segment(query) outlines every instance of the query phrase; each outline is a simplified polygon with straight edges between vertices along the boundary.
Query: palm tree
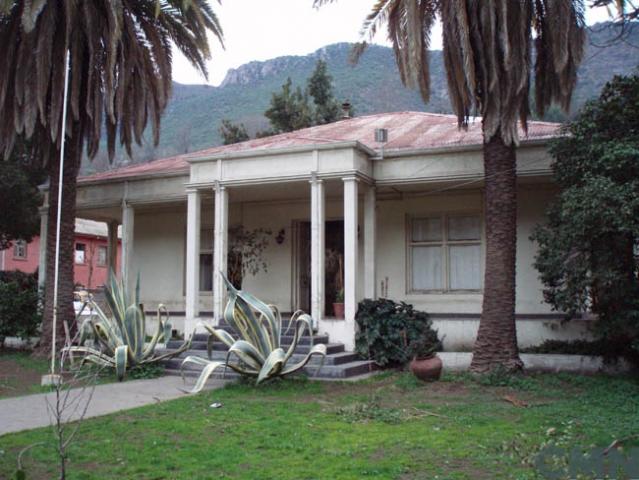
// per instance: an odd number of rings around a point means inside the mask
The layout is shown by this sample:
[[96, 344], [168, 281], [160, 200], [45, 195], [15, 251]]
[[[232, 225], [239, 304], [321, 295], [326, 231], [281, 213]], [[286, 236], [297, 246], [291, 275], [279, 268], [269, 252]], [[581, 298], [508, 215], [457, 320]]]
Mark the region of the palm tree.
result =
[[[418, 88], [426, 103], [430, 96], [428, 47], [432, 28], [437, 17], [443, 23], [443, 55], [451, 103], [461, 129], [466, 126], [470, 116], [478, 113], [482, 117], [485, 182], [486, 260], [482, 314], [471, 367], [475, 372], [485, 372], [499, 365], [513, 371], [523, 367], [518, 353], [515, 318], [516, 215], [516, 147], [518, 143], [518, 123], [525, 129], [529, 115], [531, 76], [535, 84], [535, 106], [540, 116], [552, 102], [568, 109], [583, 51], [584, 37], [583, 0], [377, 0], [363, 25], [361, 33], [364, 40], [370, 40], [381, 26], [386, 26], [403, 83]], [[354, 50], [357, 58], [366, 45], [365, 41]], [[336, 0], [315, 0], [315, 5], [319, 6]]]
[[[206, 60], [211, 57], [206, 33], [211, 32], [222, 43], [222, 33], [218, 19], [206, 0], [96, 0], [86, 1], [50, 0], [0, 0], [0, 56], [2, 60], [0, 82], [0, 155], [9, 156], [18, 134], [31, 138], [48, 170], [50, 192], [57, 192], [66, 56], [69, 51], [69, 88], [62, 203], [60, 250], [59, 317], [70, 321], [74, 318], [72, 301], [73, 277], [74, 224], [76, 196], [76, 178], [84, 151], [91, 158], [97, 154], [104, 135], [109, 156], [113, 158], [117, 136], [130, 155], [132, 142], [141, 143], [149, 120], [155, 144], [159, 141], [160, 117], [169, 100], [172, 86], [172, 56], [175, 45], [203, 75], [207, 75]], [[53, 288], [46, 288], [45, 309], [40, 352], [49, 352], [52, 323]], [[49, 198], [47, 245], [55, 245], [57, 196], [52, 193]], [[48, 254], [45, 285], [53, 285], [54, 258]]]

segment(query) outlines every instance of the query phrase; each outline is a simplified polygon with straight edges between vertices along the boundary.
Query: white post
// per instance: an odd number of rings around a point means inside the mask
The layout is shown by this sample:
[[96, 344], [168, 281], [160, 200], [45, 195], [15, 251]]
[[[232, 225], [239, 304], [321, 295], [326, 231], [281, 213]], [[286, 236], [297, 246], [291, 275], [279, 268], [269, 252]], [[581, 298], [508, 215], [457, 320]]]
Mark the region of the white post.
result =
[[107, 264], [109, 271], [109, 275], [112, 271], [115, 275], [117, 266], [118, 238], [117, 232], [119, 223], [116, 221], [109, 221], [107, 224]]
[[196, 190], [192, 190], [187, 193], [187, 217], [186, 260], [186, 309], [184, 333], [188, 335], [195, 331], [199, 314], [199, 278], [200, 274], [199, 270], [201, 215], [201, 197], [200, 192]]
[[60, 377], [55, 374], [56, 346], [58, 303], [59, 258], [60, 246], [61, 215], [63, 184], [64, 161], [66, 134], [67, 103], [69, 76], [70, 53], [67, 49], [65, 59], [65, 74], [63, 98], [63, 108], [61, 126], [61, 140], [58, 184], [56, 222], [56, 238], [54, 268], [53, 303], [52, 322], [52, 347], [50, 375], [42, 377], [42, 385], [48, 385], [55, 384], [60, 382]]
[[374, 186], [369, 185], [365, 193], [364, 206], [364, 297], [370, 299], [376, 299], [376, 272], [375, 259], [376, 237], [376, 190]]
[[344, 339], [344, 343], [349, 347], [354, 344], [355, 326], [355, 317], [357, 306], [358, 250], [358, 181], [356, 177], [348, 177], [343, 179], [344, 185], [344, 296], [346, 329], [350, 338]]
[[214, 274], [213, 278], [214, 312], [214, 323], [217, 324], [223, 315], [225, 305], [224, 303], [226, 291], [226, 286], [219, 272], [227, 274], [228, 231], [228, 192], [226, 188], [218, 184], [215, 188], [215, 207], [214, 230]]
[[47, 248], [48, 215], [47, 210], [43, 207], [40, 214], [41, 219], [39, 243], [39, 255], [38, 278], [38, 286], [40, 291], [43, 291], [46, 281]]
[[311, 181], [311, 294], [311, 314], [314, 323], [312, 327], [316, 328], [322, 319], [324, 314], [325, 292], [325, 197], [323, 180], [319, 180], [314, 177]]
[[122, 244], [121, 267], [121, 272], [123, 283], [126, 289], [130, 291], [132, 287], [134, 279], [134, 274], [132, 270], [133, 258], [133, 251], [134, 247], [133, 243], [134, 235], [134, 208], [126, 202], [123, 202], [122, 211]]

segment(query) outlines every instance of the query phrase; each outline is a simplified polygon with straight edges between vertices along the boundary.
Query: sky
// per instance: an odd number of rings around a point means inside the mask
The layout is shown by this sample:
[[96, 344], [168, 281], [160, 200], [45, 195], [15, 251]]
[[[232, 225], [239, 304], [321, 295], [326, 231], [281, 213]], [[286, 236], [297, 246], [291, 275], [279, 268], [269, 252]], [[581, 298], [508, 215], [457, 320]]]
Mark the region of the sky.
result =
[[[174, 60], [173, 79], [179, 83], [220, 85], [229, 68], [236, 68], [255, 59], [261, 61], [285, 55], [307, 55], [326, 45], [341, 42], [355, 42], [359, 40], [359, 32], [362, 21], [376, 0], [341, 0], [318, 9], [313, 8], [313, 0], [222, 0], [221, 4], [211, 0], [211, 5], [219, 17], [224, 33], [225, 48], [221, 47], [216, 38], [210, 37], [212, 58], [208, 63], [209, 75], [208, 80], [201, 76], [181, 54], [177, 53]], [[609, 17], [604, 8], [593, 9], [587, 8], [587, 24], [604, 21]], [[431, 49], [441, 49], [441, 27], [439, 23], [433, 31]], [[374, 39], [374, 43], [389, 45], [381, 31]]]

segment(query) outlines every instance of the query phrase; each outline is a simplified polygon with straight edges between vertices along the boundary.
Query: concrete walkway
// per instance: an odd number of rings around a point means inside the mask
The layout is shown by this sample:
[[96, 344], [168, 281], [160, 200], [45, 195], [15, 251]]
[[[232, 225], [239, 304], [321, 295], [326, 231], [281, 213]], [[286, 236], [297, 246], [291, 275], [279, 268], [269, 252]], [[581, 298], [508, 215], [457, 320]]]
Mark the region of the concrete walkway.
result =
[[[180, 388], [186, 388], [180, 377], [166, 376], [157, 379], [128, 381], [121, 383], [114, 383], [99, 385], [95, 387], [85, 418], [94, 417], [187, 396]], [[51, 422], [47, 399], [51, 405], [55, 405], [55, 394], [48, 393], [9, 398], [0, 400], [0, 435], [15, 432], [49, 426]], [[77, 420], [80, 416], [90, 394], [90, 388], [84, 391], [73, 389], [68, 397], [69, 403], [74, 402], [64, 415], [65, 420]], [[227, 383], [227, 380], [212, 380], [207, 381], [207, 389], [219, 388]], [[193, 385], [187, 380], [186, 389]], [[76, 403], [79, 407], [73, 412]]]

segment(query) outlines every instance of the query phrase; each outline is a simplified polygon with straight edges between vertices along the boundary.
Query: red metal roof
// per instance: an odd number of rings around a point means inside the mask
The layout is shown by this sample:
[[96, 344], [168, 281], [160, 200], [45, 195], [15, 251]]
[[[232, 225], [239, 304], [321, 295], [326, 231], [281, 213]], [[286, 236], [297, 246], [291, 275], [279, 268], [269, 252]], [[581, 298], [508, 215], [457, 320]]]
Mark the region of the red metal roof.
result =
[[[482, 144], [481, 119], [477, 119], [465, 130], [458, 129], [456, 116], [421, 112], [393, 112], [362, 116], [273, 136], [246, 141], [237, 144], [215, 147], [196, 152], [129, 166], [80, 178], [78, 182], [90, 182], [135, 177], [158, 174], [187, 173], [189, 169], [188, 159], [193, 158], [253, 151], [273, 150], [291, 147], [357, 141], [374, 150], [378, 150], [380, 146], [374, 140], [374, 129], [383, 128], [388, 130], [388, 141], [384, 146], [385, 152], [393, 152], [453, 146], [476, 145]], [[546, 122], [532, 121], [528, 123], [527, 135], [520, 129], [520, 139], [549, 139], [557, 134], [559, 124]]]

